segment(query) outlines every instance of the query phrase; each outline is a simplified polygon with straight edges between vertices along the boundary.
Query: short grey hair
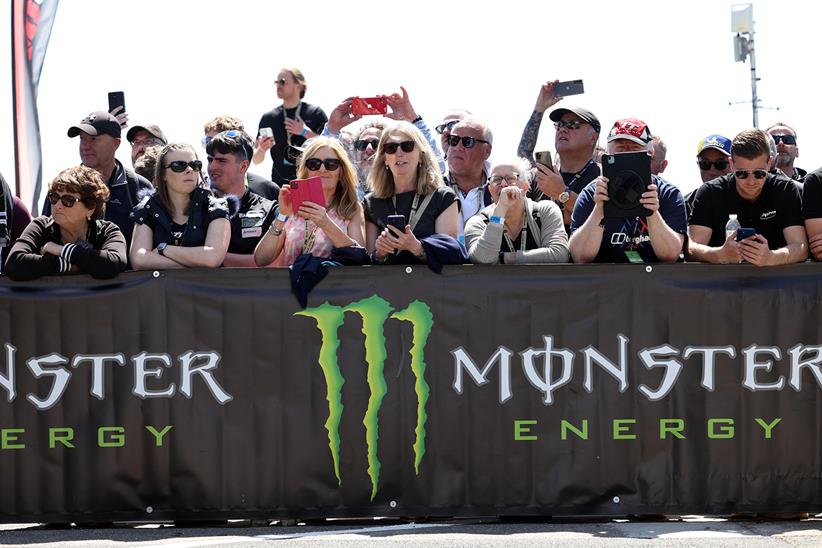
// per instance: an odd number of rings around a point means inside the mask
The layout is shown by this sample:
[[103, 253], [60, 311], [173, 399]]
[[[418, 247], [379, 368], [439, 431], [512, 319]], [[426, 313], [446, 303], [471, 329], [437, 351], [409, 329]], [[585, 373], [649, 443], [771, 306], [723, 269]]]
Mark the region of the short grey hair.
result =
[[466, 116], [459, 121], [452, 129], [452, 133], [455, 128], [462, 126], [466, 126], [481, 131], [483, 139], [489, 142], [489, 144], [493, 144], [493, 133], [486, 123], [478, 118], [473, 116]]
[[497, 167], [508, 166], [513, 167], [520, 181], [530, 181], [531, 173], [532, 173], [531, 162], [525, 158], [518, 157], [513, 159], [506, 159], [503, 161], [494, 162], [490, 171], [489, 176]]

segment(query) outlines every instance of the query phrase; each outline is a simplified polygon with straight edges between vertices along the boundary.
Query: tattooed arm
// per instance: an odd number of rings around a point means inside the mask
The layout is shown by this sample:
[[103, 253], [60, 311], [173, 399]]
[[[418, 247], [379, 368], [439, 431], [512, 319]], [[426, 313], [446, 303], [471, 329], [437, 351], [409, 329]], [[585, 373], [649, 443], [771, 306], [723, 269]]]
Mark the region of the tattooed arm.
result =
[[542, 85], [532, 114], [527, 123], [523, 132], [518, 148], [517, 155], [528, 159], [533, 163], [533, 154], [536, 144], [542, 119], [546, 110], [562, 99], [562, 97], [555, 97], [553, 93], [553, 86], [559, 81], [557, 80]]

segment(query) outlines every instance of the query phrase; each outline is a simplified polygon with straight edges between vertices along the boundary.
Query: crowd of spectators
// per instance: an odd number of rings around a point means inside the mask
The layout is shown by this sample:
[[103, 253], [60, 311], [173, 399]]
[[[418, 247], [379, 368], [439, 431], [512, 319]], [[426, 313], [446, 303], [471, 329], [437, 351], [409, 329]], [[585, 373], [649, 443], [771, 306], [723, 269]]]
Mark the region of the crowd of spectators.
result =
[[[84, 272], [101, 279], [127, 269], [292, 266], [302, 255], [324, 259], [345, 255], [347, 264], [478, 264], [703, 262], [775, 265], [822, 259], [822, 169], [809, 173], [794, 164], [799, 155], [795, 130], [782, 122], [764, 130], [744, 129], [732, 138], [712, 133], [697, 142], [696, 168], [704, 184], [686, 197], [665, 177], [667, 146], [645, 121], [629, 117], [614, 121], [606, 135], [596, 114], [580, 106], [554, 106], [565, 98], [554, 95], [554, 81], [542, 85], [517, 147], [517, 156], [491, 164], [494, 136], [490, 125], [464, 109], [452, 109], [432, 128], [414, 108], [406, 89], [380, 97], [386, 112], [363, 121], [356, 98], [346, 98], [328, 113], [304, 100], [308, 88], [305, 76], [297, 68], [282, 68], [274, 81], [280, 104], [261, 116], [255, 136], [247, 132], [241, 119], [219, 115], [204, 125], [205, 166], [192, 144], [170, 142], [157, 124], [133, 125], [126, 134], [133, 170], [114, 158], [129, 119], [126, 113], [94, 111], [68, 130], [68, 138], [79, 137], [80, 166], [67, 168], [51, 180], [41, 216], [33, 218], [0, 176], [0, 264], [9, 278], [23, 280], [69, 272]], [[616, 204], [624, 201], [632, 189], [603, 175], [625, 153], [649, 169], [630, 213], [620, 215]], [[554, 127], [554, 151], [534, 153], [541, 124], [546, 112]], [[270, 180], [247, 171], [268, 155], [273, 163]], [[318, 184], [322, 195], [306, 200], [296, 185]]]

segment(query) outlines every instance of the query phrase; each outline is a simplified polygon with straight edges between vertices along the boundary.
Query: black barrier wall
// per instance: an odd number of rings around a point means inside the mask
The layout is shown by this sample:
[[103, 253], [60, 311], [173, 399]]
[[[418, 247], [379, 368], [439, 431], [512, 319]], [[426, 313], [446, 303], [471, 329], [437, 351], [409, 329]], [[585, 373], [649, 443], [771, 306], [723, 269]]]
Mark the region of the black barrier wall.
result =
[[105, 283], [74, 275], [23, 284], [0, 281], [0, 386], [0, 519], [11, 522], [170, 519], [229, 517], [436, 516], [769, 512], [822, 511], [819, 461], [822, 366], [818, 265], [763, 269], [745, 265], [458, 267], [436, 276], [423, 267], [335, 268], [310, 296], [308, 308], [301, 310], [290, 291], [287, 271], [271, 269], [129, 273]]

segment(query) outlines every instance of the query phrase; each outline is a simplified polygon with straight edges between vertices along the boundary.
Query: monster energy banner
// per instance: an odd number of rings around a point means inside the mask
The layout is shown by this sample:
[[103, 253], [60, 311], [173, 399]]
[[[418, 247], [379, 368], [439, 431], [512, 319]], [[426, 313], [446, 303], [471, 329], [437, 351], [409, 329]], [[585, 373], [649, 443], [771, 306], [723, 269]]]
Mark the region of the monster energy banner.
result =
[[262, 269], [125, 274], [104, 283], [76, 275], [23, 284], [0, 281], [0, 519], [7, 521], [151, 520], [242, 517], [437, 516], [771, 512], [822, 511], [819, 446], [822, 411], [822, 311], [818, 265], [763, 269], [745, 265], [460, 267], [436, 276], [423, 267], [337, 268], [314, 289], [304, 310], [292, 295], [287, 271]]

